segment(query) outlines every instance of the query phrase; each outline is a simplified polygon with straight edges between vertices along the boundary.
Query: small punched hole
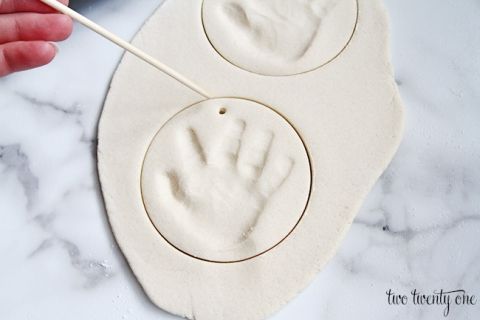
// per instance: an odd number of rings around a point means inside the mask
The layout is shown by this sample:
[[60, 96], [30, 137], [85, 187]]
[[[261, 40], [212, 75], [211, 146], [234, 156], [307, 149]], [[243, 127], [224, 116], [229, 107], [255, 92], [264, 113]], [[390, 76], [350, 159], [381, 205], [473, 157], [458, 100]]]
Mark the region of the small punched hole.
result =
[[222, 115], [226, 114], [227, 110], [226, 108], [220, 108], [219, 113], [221, 115]]

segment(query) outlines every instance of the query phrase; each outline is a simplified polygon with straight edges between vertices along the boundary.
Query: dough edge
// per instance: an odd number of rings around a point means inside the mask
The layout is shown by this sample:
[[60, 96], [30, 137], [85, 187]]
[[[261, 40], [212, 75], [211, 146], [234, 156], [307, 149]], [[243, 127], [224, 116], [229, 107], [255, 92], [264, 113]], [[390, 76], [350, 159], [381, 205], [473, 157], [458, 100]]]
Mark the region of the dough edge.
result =
[[[112, 188], [115, 189], [116, 174], [112, 175], [111, 164], [118, 164], [118, 159], [114, 160], [110, 151], [116, 147], [109, 134], [110, 115], [117, 99], [112, 97], [110, 92], [106, 100], [99, 127], [98, 165], [101, 184], [108, 215], [115, 237], [135, 275], [151, 300], [161, 308], [178, 315], [200, 319], [222, 319], [221, 312], [229, 312], [229, 319], [259, 319], [271, 314], [289, 301], [307, 286], [316, 274], [334, 254], [368, 192], [391, 160], [399, 145], [403, 130], [403, 111], [398, 91], [393, 81], [393, 74], [389, 61], [389, 48], [384, 7], [379, 0], [360, 0], [361, 11], [358, 29], [362, 30], [364, 19], [363, 12], [366, 8], [367, 2], [371, 1], [372, 5], [366, 10], [369, 15], [376, 14], [376, 22], [383, 26], [378, 36], [384, 43], [380, 45], [383, 49], [384, 77], [391, 78], [391, 82], [385, 85], [385, 91], [392, 93], [392, 110], [395, 126], [392, 130], [393, 134], [389, 147], [384, 150], [385, 157], [380, 165], [375, 168], [376, 175], [370, 177], [368, 183], [356, 192], [361, 196], [346, 210], [340, 210], [343, 225], [334, 232], [335, 243], [326, 250], [313, 247], [316, 253], [306, 255], [296, 252], [300, 257], [316, 257], [302, 266], [309, 273], [303, 275], [300, 279], [290, 278], [288, 288], [282, 292], [282, 287], [270, 286], [270, 291], [280, 290], [281, 294], [273, 297], [263, 297], [262, 303], [258, 303], [258, 296], [252, 293], [250, 302], [257, 301], [253, 305], [245, 304], [227, 299], [223, 301], [214, 300], [198, 301], [191, 294], [190, 299], [179, 300], [176, 293], [168, 290], [181, 291], [181, 282], [193, 292], [203, 285], [209, 285], [208, 277], [204, 284], [201, 279], [188, 279], [189, 277], [175, 277], [176, 272], [180, 272], [184, 276], [189, 270], [168, 270], [168, 261], [162, 271], [170, 275], [165, 278], [153, 275], [148, 271], [150, 262], [146, 259], [157, 253], [155, 245], [147, 242], [143, 243], [141, 255], [137, 253], [127, 234], [134, 234], [135, 226], [131, 232], [125, 232], [124, 228], [128, 228], [122, 220], [131, 208], [117, 205], [118, 194], [112, 195]], [[248, 263], [240, 263], [233, 267], [233, 272], [224, 271], [233, 265], [213, 265], [203, 262], [195, 261], [183, 256], [170, 247], [160, 245], [166, 255], [178, 258], [177, 265], [183, 265], [196, 270], [201, 274], [205, 272], [211, 273], [222, 272], [229, 274], [241, 273], [252, 269], [261, 270], [264, 266], [268, 272], [272, 272], [271, 260], [282, 263], [282, 259], [278, 257], [278, 252], [289, 253], [290, 243], [287, 247]], [[177, 107], [184, 107], [188, 101], [200, 101], [198, 97], [180, 87], [175, 86], [175, 92], [181, 92], [185, 97], [185, 104]], [[214, 308], [211, 314], [198, 309], [199, 305], [206, 304], [206, 308], [214, 306], [208, 303], [225, 304], [224, 308]], [[112, 81], [111, 90], [115, 90], [121, 81], [122, 72], [118, 72]], [[169, 1], [162, 6], [159, 14], [155, 13], [146, 24], [148, 26], [155, 17], [168, 9], [173, 1]], [[124, 56], [118, 70], [125, 69], [125, 64], [136, 63], [130, 57]], [[150, 229], [146, 238], [152, 241], [158, 241], [158, 236]], [[357, 48], [358, 36], [354, 35], [351, 46]], [[296, 233], [306, 232], [303, 228], [291, 236], [293, 242], [297, 236]], [[134, 40], [137, 45], [142, 45], [141, 35]], [[232, 313], [249, 308], [248, 314]], [[293, 263], [288, 268], [281, 268], [283, 272], [295, 267]], [[147, 78], [157, 79], [158, 75], [148, 75]], [[230, 288], [232, 283], [225, 284], [224, 290]], [[331, 65], [338, 64], [335, 60]], [[162, 82], [161, 75], [158, 80]]]

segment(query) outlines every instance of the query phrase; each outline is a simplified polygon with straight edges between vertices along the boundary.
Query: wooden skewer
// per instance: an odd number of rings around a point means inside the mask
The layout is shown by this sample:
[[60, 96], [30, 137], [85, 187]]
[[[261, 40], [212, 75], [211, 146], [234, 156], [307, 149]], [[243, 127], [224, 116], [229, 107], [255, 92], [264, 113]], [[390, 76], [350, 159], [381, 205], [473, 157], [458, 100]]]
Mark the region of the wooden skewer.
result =
[[75, 20], [107, 39], [133, 54], [146, 62], [150, 64], [199, 94], [206, 98], [210, 98], [210, 95], [192, 81], [182, 75], [138, 48], [97, 24], [84, 16], [55, 0], [40, 0], [44, 3]]

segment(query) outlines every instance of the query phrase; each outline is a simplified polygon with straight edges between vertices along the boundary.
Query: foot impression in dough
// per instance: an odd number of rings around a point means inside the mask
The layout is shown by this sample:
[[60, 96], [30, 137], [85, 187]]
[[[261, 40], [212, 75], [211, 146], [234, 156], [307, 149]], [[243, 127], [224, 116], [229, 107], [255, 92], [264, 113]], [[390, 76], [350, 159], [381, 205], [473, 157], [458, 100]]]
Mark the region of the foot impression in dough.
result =
[[357, 7], [356, 0], [205, 0], [203, 7], [203, 22], [208, 38], [219, 54], [232, 63], [246, 70], [267, 75], [285, 75], [301, 73], [317, 68], [331, 60], [343, 50], [352, 36], [357, 19]]
[[192, 80], [217, 98], [207, 100], [145, 63], [126, 54], [114, 75], [99, 126], [98, 167], [109, 220], [116, 238], [129, 264], [148, 296], [157, 306], [179, 316], [199, 320], [259, 320], [268, 318], [304, 289], [335, 253], [368, 192], [385, 169], [399, 146], [403, 130], [403, 110], [389, 61], [388, 26], [382, 0], [167, 0], [141, 29], [133, 43]]

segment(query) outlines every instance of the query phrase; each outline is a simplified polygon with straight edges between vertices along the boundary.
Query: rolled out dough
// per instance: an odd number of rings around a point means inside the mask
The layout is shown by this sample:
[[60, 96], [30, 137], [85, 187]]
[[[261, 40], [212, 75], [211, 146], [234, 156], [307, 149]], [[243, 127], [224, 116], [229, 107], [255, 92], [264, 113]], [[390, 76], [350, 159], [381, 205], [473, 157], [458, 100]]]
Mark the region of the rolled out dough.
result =
[[248, 71], [266, 75], [289, 75], [303, 73], [322, 66], [338, 56], [347, 45], [353, 34], [358, 16], [357, 0], [204, 0], [202, 10], [202, 19], [206, 34], [209, 40], [220, 55], [230, 62]]
[[271, 109], [256, 102], [242, 99], [223, 98], [203, 101], [181, 111], [160, 128], [149, 147], [143, 165], [141, 179], [142, 196], [146, 211], [159, 233], [173, 246], [184, 253], [203, 260], [222, 262], [232, 262], [252, 258], [265, 252], [279, 244], [295, 227], [302, 217], [310, 195], [311, 171], [307, 152], [299, 136], [287, 121]]
[[[260, 50], [274, 56], [271, 64], [251, 60], [240, 61], [236, 51], [225, 58], [232, 26], [220, 16], [226, 12], [211, 14], [209, 27], [203, 25], [207, 11], [201, 12], [208, 5], [224, 10], [226, 1], [212, 0], [167, 0], [140, 30], [133, 43], [186, 76], [220, 99], [206, 100], [137, 58], [125, 54], [115, 74], [106, 100], [99, 127], [98, 167], [109, 220], [116, 238], [135, 275], [150, 298], [156, 305], [179, 316], [200, 320], [264, 319], [279, 309], [307, 286], [335, 252], [364, 198], [393, 156], [400, 142], [403, 128], [403, 111], [389, 61], [387, 17], [381, 0], [358, 0], [355, 32], [345, 48], [330, 62], [323, 53], [311, 47], [312, 56], [305, 60], [314, 64], [300, 64], [289, 70], [291, 58], [299, 53], [284, 44], [301, 38], [268, 47], [268, 39], [273, 34], [289, 36], [289, 23], [282, 21], [279, 28], [269, 35], [261, 30], [259, 39], [246, 38], [237, 43], [238, 51], [247, 56]], [[265, 146], [274, 141], [271, 160], [278, 160], [271, 184], [256, 184], [263, 157], [253, 158], [246, 167], [235, 139], [227, 139], [226, 153], [215, 153], [218, 137], [225, 137], [224, 128], [229, 129], [228, 137], [236, 137], [247, 128], [257, 129], [261, 136], [244, 140], [257, 143], [253, 149], [266, 151]], [[335, 18], [324, 16], [325, 29], [319, 28], [327, 39], [345, 39], [352, 24], [352, 14], [339, 14]], [[270, 250], [244, 261], [223, 263], [207, 261], [209, 257], [232, 260], [260, 252], [278, 239], [299, 219], [298, 224], [284, 240]], [[245, 217], [263, 205], [248, 206], [252, 197], [258, 200], [260, 194], [269, 198], [261, 216], [267, 221], [254, 223], [251, 232], [247, 230], [253, 220]], [[287, 3], [292, 6], [291, 12], [304, 12], [299, 6], [318, 2], [305, 0], [278, 1], [280, 15]], [[330, 43], [319, 40], [319, 48], [334, 54], [344, 40]], [[218, 37], [214, 47], [209, 40], [216, 27], [225, 29], [225, 36]], [[232, 213], [241, 210], [243, 215], [238, 220], [228, 219], [218, 213]], [[273, 224], [276, 211], [286, 219], [277, 229]], [[191, 220], [173, 207], [180, 203], [185, 213], [197, 216]], [[250, 6], [254, 1], [232, 1], [232, 5]], [[226, 181], [232, 182], [232, 190], [217, 198], [225, 189]], [[338, 6], [351, 7], [351, 0], [338, 0]], [[238, 7], [226, 8], [239, 21]], [[222, 170], [238, 157], [235, 169]], [[303, 73], [287, 76], [265, 76], [260, 73], [282, 74]], [[197, 170], [190, 170], [194, 160], [199, 165]], [[227, 199], [230, 194], [237, 194], [240, 199]], [[278, 19], [265, 12], [270, 22]], [[215, 119], [231, 120], [219, 125]], [[178, 202], [165, 203], [169, 196]], [[205, 221], [198, 214], [209, 215]], [[300, 25], [311, 25], [303, 19]], [[257, 239], [254, 233], [263, 230]]]

